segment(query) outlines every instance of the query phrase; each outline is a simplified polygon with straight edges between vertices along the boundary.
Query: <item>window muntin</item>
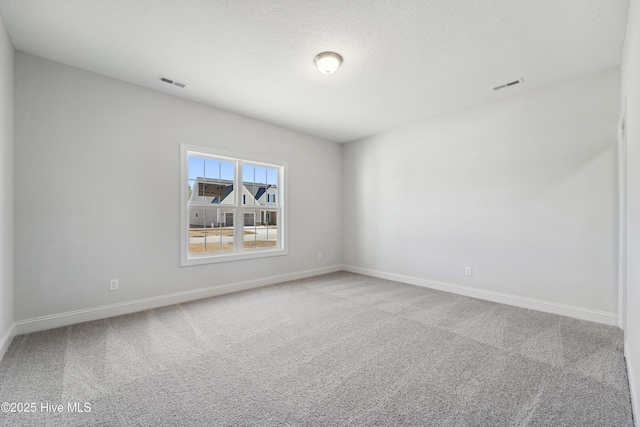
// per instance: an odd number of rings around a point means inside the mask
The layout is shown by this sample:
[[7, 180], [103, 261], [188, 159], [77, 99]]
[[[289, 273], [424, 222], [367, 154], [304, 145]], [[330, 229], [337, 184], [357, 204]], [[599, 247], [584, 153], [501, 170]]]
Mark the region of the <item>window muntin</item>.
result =
[[283, 203], [285, 182], [285, 163], [267, 161], [181, 144], [181, 173], [183, 182], [181, 214], [181, 266], [287, 254], [284, 236], [286, 215]]

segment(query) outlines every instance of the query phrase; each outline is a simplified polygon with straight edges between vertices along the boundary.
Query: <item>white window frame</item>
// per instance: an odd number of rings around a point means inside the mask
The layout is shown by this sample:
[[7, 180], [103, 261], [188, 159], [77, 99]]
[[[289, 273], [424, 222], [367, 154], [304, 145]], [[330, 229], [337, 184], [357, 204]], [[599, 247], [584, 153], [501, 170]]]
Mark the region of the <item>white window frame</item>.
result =
[[[287, 201], [286, 162], [249, 156], [244, 154], [227, 152], [183, 143], [180, 148], [180, 266], [189, 266], [287, 255], [288, 251], [287, 232]], [[188, 187], [189, 180], [188, 171], [188, 159], [190, 155], [226, 161], [234, 163], [235, 174], [234, 179], [234, 205], [224, 205], [224, 207], [235, 211], [234, 230], [234, 250], [221, 252], [198, 254], [189, 254], [189, 238]], [[277, 210], [279, 214], [277, 230], [279, 243], [278, 247], [243, 249], [244, 230], [244, 209], [253, 209], [253, 205], [245, 206], [241, 203], [242, 187], [242, 164], [274, 168], [278, 170], [277, 200], [279, 201]], [[268, 209], [269, 205], [263, 207]]]

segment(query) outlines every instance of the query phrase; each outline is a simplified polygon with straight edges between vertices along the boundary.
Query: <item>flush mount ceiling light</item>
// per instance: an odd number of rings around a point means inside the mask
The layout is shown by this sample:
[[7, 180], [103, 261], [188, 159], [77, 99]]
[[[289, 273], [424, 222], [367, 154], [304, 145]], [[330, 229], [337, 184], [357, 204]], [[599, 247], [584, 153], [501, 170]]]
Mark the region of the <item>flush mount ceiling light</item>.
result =
[[338, 54], [334, 52], [322, 52], [315, 57], [314, 62], [318, 69], [324, 74], [330, 74], [336, 71], [342, 62], [342, 57]]

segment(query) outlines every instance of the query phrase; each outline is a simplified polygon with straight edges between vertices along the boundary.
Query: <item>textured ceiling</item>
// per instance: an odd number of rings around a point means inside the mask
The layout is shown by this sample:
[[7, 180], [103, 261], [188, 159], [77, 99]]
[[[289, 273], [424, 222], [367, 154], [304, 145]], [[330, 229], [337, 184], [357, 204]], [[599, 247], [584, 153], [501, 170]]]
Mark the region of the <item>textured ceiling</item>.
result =
[[[507, 97], [549, 84], [620, 65], [629, 0], [205, 0], [0, 0], [0, 12], [16, 49], [121, 80], [228, 110], [334, 141], [347, 142], [449, 112]], [[313, 66], [314, 55], [327, 50], [339, 52], [345, 60], [341, 68], [333, 75], [323, 75]], [[160, 74], [187, 83], [185, 90], [157, 81]], [[526, 83], [494, 92], [490, 88], [523, 77]]]

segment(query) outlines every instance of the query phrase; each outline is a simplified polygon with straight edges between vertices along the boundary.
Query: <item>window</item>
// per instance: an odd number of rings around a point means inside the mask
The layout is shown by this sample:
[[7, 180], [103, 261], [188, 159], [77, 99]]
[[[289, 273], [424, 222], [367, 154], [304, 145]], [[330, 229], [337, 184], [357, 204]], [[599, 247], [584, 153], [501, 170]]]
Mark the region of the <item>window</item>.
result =
[[286, 255], [286, 210], [283, 203], [285, 199], [285, 163], [248, 157], [204, 148], [181, 144], [181, 266], [281, 255]]

